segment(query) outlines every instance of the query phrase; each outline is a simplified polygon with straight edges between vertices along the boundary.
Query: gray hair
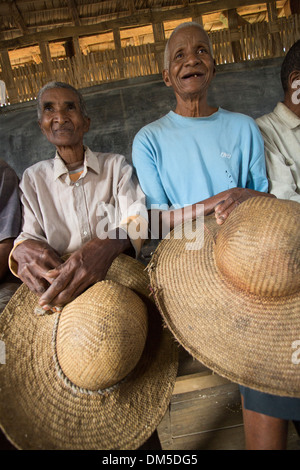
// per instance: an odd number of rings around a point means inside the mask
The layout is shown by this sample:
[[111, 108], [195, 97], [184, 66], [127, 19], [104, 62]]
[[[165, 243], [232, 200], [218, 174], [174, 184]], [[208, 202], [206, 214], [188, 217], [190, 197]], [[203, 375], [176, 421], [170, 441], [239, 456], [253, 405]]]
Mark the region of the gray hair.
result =
[[77, 95], [79, 102], [80, 111], [81, 111], [83, 117], [87, 118], [88, 116], [86, 107], [82, 94], [75, 88], [69, 84], [67, 83], [55, 81], [51, 81], [44, 85], [40, 90], [37, 96], [37, 110], [38, 120], [40, 120], [42, 116], [42, 104], [41, 102], [43, 93], [48, 90], [50, 89], [59, 88], [63, 88], [71, 90], [71, 91]]
[[207, 33], [203, 27], [203, 26], [198, 23], [194, 21], [190, 21], [192, 22], [185, 22], [180, 24], [174, 29], [169, 38], [166, 44], [164, 54], [164, 69], [169, 70], [170, 54], [169, 47], [171, 38], [180, 30], [184, 28], [191, 27], [196, 27], [202, 31], [207, 37], [210, 51], [212, 58], [213, 56], [213, 49], [211, 41]]

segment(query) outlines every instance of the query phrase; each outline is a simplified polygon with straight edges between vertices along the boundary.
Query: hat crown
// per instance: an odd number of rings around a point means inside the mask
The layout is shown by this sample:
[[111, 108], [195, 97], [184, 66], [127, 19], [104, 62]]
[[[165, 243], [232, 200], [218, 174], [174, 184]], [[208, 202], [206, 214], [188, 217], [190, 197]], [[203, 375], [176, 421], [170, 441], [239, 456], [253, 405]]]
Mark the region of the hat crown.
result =
[[300, 291], [300, 206], [298, 202], [285, 201], [260, 197], [247, 200], [231, 213], [229, 218], [219, 231], [214, 249], [216, 265], [227, 281], [236, 287], [250, 293], [261, 296], [279, 297], [292, 295]]
[[132, 371], [138, 362], [144, 349], [148, 329], [147, 310], [146, 306], [139, 296], [126, 287], [112, 281], [102, 281], [91, 287], [64, 308], [60, 316], [56, 336], [56, 352], [58, 365], [66, 379], [74, 385], [89, 391], [96, 391], [106, 389], [118, 383]]

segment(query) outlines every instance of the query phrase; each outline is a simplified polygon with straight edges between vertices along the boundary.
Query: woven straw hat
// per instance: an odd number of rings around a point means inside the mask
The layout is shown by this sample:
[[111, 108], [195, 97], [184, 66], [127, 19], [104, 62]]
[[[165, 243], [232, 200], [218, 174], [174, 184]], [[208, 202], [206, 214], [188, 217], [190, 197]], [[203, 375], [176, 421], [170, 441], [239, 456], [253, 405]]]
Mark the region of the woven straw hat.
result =
[[10, 441], [19, 449], [31, 450], [78, 449], [113, 449], [131, 450], [139, 448], [153, 433], [166, 411], [175, 381], [178, 366], [177, 349], [171, 334], [166, 328], [162, 328], [161, 317], [153, 302], [149, 300], [149, 278], [141, 262], [121, 254], [113, 263], [105, 280], [94, 285], [70, 303], [59, 313], [40, 316], [34, 313], [38, 298], [23, 284], [12, 298], [0, 316], [0, 338], [5, 345], [6, 362], [0, 365], [0, 426]]
[[218, 226], [213, 216], [205, 217], [203, 247], [195, 251], [185, 248], [192, 234], [186, 233], [186, 238], [179, 238], [175, 231], [171, 232], [170, 239], [163, 240], [155, 252], [149, 265], [150, 281], [157, 305], [167, 325], [181, 345], [193, 356], [212, 370], [234, 382], [265, 392], [285, 396], [300, 397], [300, 203], [261, 197], [256, 197], [246, 201], [234, 210], [223, 225]]

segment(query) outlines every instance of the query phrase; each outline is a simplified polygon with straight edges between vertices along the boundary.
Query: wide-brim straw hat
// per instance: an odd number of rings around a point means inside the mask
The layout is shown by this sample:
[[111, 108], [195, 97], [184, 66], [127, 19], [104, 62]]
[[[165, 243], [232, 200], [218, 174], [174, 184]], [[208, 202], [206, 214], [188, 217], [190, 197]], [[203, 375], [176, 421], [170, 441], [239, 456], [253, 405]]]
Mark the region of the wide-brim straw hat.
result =
[[161, 316], [149, 296], [149, 277], [142, 263], [122, 254], [113, 263], [104, 281], [97, 283], [64, 307], [61, 313], [37, 315], [35, 311], [39, 299], [23, 284], [14, 295], [0, 316], [0, 339], [5, 347], [5, 363], [0, 364], [0, 425], [6, 436], [17, 449], [32, 450], [94, 450], [134, 450], [143, 445], [156, 429], [167, 409], [176, 377], [178, 364], [177, 347], [171, 334], [162, 324]]
[[[172, 231], [158, 246], [149, 265], [150, 282], [157, 305], [167, 325], [181, 345], [192, 355], [209, 368], [233, 382], [264, 392], [283, 396], [300, 397], [300, 203], [264, 197], [255, 197], [244, 202], [233, 211], [223, 225], [218, 226], [213, 215], [204, 217], [203, 237], [201, 242], [202, 224], [196, 222], [185, 235], [181, 226]], [[191, 249], [192, 235], [196, 243], [196, 249]]]

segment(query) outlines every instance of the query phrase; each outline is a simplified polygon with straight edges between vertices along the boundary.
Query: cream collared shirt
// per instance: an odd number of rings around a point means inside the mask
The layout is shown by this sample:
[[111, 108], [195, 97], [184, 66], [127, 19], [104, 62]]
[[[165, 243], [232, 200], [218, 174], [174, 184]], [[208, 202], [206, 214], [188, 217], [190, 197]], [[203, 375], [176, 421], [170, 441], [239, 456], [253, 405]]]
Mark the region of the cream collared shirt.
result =
[[266, 165], [269, 181], [269, 191], [278, 198], [284, 199], [288, 199], [300, 202], [300, 119], [286, 106], [283, 103], [279, 102], [271, 113], [256, 119], [264, 140], [265, 146]]
[[[129, 236], [137, 254], [141, 248], [143, 240], [147, 238], [148, 221], [144, 195], [133, 172], [132, 166], [128, 164], [124, 156], [110, 153], [95, 153], [86, 147], [83, 171], [78, 180], [73, 182], [66, 166], [58, 154], [52, 159], [39, 162], [25, 170], [20, 183], [21, 197], [23, 208], [23, 222], [22, 231], [15, 241], [15, 246], [27, 238], [46, 242], [62, 256], [73, 252], [95, 237], [104, 238], [115, 229], [119, 227], [126, 231]], [[17, 267], [11, 251], [10, 266], [13, 273], [17, 274]]]

